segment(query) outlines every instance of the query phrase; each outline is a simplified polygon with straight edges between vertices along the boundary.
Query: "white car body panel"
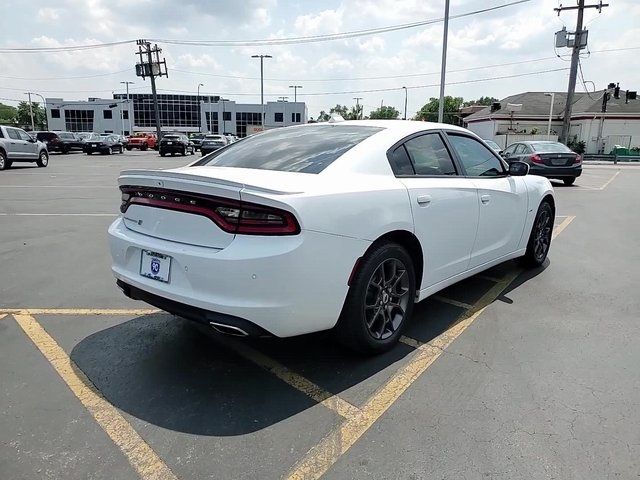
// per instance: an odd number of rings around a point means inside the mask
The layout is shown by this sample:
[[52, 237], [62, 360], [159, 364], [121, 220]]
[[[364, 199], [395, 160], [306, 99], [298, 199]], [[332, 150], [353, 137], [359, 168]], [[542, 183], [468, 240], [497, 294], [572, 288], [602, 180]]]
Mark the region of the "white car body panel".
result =
[[[247, 320], [275, 335], [284, 337], [332, 328], [338, 319], [349, 288], [348, 282], [355, 267], [372, 243], [387, 233], [400, 231], [415, 235], [424, 255], [423, 273], [415, 299], [419, 301], [454, 283], [501, 262], [523, 255], [540, 201], [554, 192], [549, 181], [542, 177], [394, 177], [385, 152], [404, 137], [418, 132], [444, 129], [460, 131], [478, 138], [460, 127], [419, 122], [391, 121], [343, 122], [385, 128], [353, 147], [318, 174], [213, 166], [190, 166], [167, 170], [128, 170], [118, 179], [121, 186], [151, 187], [194, 193], [278, 208], [292, 213], [300, 224], [300, 233], [288, 236], [243, 235], [225, 232], [208, 218], [189, 213], [134, 204], [108, 228], [115, 277], [128, 285], [175, 302]], [[170, 283], [165, 283], [139, 275], [142, 248], [172, 257]]]

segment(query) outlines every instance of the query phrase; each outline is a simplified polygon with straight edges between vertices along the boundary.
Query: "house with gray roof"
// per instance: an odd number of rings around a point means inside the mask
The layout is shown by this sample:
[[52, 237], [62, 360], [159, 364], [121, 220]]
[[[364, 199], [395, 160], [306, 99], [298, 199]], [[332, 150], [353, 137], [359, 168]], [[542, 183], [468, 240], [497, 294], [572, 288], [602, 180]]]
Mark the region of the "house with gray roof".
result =
[[[484, 108], [464, 118], [465, 126], [483, 138], [494, 140], [504, 147], [508, 144], [524, 139], [523, 137], [547, 138], [549, 119], [551, 117], [550, 139], [556, 140], [561, 130], [566, 96], [566, 92], [555, 92], [553, 106], [551, 104], [551, 94], [544, 92], [525, 92], [504, 98], [496, 105]], [[625, 90], [620, 89], [618, 98], [614, 97], [614, 88], [589, 93], [575, 92], [569, 135], [576, 140], [585, 142], [586, 153], [609, 153], [616, 144], [627, 148], [640, 146], [640, 99], [627, 99]], [[606, 92], [609, 96], [606, 105], [606, 112], [603, 112], [603, 98]]]

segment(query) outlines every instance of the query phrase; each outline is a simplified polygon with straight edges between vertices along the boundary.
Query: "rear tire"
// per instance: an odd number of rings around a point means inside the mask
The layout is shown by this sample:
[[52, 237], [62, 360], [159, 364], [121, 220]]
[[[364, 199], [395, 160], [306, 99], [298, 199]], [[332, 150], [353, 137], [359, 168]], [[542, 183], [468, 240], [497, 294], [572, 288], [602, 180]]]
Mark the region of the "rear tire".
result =
[[186, 156], [186, 147], [183, 147], [181, 151], [181, 155], [184, 156]]
[[127, 151], [131, 151], [132, 149], [132, 147], [127, 146], [126, 149]]
[[11, 161], [8, 160], [5, 153], [1, 151], [0, 152], [0, 171], [11, 168]]
[[144, 143], [141, 148], [142, 151], [146, 151], [148, 148], [148, 144]]
[[165, 157], [166, 156], [166, 152], [160, 151], [160, 155], [161, 157]]
[[46, 151], [42, 151], [39, 155], [37, 162], [38, 167], [47, 167], [49, 158], [48, 154]]
[[407, 325], [414, 307], [416, 285], [414, 267], [411, 258], [405, 249], [398, 244], [387, 242], [381, 244], [360, 260], [335, 330], [339, 341], [353, 350], [367, 354], [375, 354], [387, 351], [395, 346]]
[[554, 213], [549, 201], [543, 201], [540, 205], [533, 223], [525, 255], [521, 259], [521, 263], [525, 266], [531, 268], [536, 268], [541, 266], [546, 259], [550, 248], [554, 219]]
[[563, 179], [564, 185], [568, 186], [573, 185], [576, 179], [576, 177], [572, 177], [568, 178], [565, 178]]

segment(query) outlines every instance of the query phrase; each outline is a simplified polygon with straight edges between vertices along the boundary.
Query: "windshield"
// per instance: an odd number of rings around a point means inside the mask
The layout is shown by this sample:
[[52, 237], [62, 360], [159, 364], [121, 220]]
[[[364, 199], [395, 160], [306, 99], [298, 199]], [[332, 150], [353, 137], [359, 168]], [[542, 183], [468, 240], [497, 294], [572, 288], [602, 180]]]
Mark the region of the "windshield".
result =
[[208, 135], [204, 137], [204, 140], [214, 140], [218, 141], [219, 140], [223, 140], [224, 138], [222, 136], [218, 135]]
[[542, 153], [569, 153], [573, 152], [569, 148], [562, 144], [557, 142], [534, 142], [530, 144], [534, 151]]
[[226, 148], [205, 157], [194, 165], [206, 165], [310, 173], [319, 173], [343, 154], [365, 139], [383, 129], [379, 127], [348, 125], [316, 125], [312, 126], [273, 129], [232, 144]]
[[500, 147], [496, 142], [489, 140], [485, 140], [485, 143], [491, 147], [491, 148], [496, 149], [500, 149]]

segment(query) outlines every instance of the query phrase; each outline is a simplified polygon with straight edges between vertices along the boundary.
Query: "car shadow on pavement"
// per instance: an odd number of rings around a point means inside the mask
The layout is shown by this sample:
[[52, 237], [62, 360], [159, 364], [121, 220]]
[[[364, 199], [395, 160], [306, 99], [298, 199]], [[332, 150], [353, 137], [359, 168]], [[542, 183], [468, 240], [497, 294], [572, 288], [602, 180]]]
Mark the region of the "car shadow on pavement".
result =
[[[71, 358], [108, 400], [119, 409], [145, 422], [168, 429], [197, 435], [226, 436], [242, 435], [260, 430], [294, 416], [317, 405], [311, 398], [239, 354], [232, 347], [236, 341], [212, 332], [202, 333], [202, 328], [191, 322], [168, 314], [159, 313], [134, 318], [86, 337], [72, 349]], [[276, 361], [327, 391], [360, 406], [397, 371], [414, 348], [402, 343], [387, 353], [375, 356], [365, 356], [354, 353], [341, 346], [328, 332], [286, 339], [243, 340], [245, 345]], [[467, 311], [463, 307], [430, 298], [416, 305], [412, 321], [404, 334], [420, 342], [427, 342], [449, 329]], [[476, 276], [454, 285], [451, 293], [472, 291], [474, 298], [480, 289], [489, 288], [496, 284]], [[517, 279], [518, 285], [533, 277], [536, 273]], [[502, 268], [516, 268], [513, 263]]]

